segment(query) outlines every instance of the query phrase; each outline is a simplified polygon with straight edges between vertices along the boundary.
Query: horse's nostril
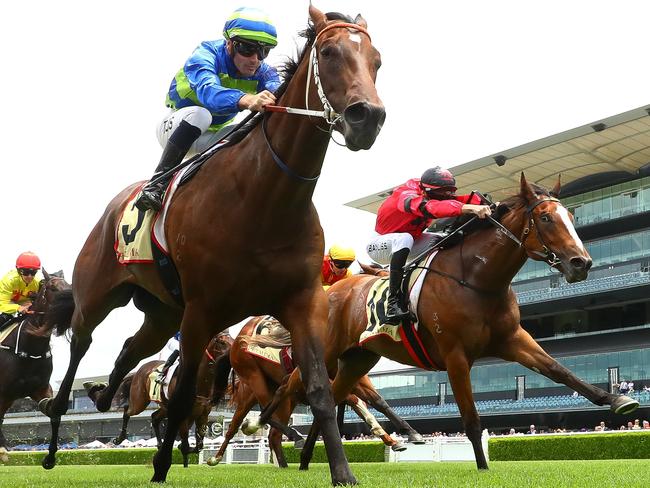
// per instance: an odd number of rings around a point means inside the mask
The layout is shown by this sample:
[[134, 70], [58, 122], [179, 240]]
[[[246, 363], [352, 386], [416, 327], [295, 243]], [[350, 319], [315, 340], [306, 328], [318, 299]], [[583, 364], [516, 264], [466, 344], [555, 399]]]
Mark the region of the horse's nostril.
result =
[[589, 270], [589, 267], [590, 269], [592, 263], [590, 259], [588, 259], [581, 257], [573, 257], [575, 258], [571, 258], [570, 262], [573, 267], [577, 269], [582, 269]]
[[361, 103], [356, 103], [349, 106], [345, 109], [344, 114], [345, 119], [348, 123], [355, 124], [364, 122], [367, 117], [369, 112], [368, 105], [363, 102], [359, 102]]

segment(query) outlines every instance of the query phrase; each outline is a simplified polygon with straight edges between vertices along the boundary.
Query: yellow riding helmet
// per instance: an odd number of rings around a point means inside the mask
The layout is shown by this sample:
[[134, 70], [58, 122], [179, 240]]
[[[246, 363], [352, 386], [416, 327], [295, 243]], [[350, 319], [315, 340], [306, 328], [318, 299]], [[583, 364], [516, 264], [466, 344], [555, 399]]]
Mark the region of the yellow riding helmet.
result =
[[354, 261], [356, 258], [355, 252], [353, 248], [343, 247], [338, 245], [334, 245], [329, 248], [329, 256], [334, 260], [350, 261]]

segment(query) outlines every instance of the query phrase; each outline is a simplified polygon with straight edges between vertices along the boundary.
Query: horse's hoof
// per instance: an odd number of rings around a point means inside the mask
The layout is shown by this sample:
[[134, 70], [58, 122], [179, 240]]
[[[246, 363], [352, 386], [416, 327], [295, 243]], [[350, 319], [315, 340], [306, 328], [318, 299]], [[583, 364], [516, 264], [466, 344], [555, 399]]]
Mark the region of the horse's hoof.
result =
[[397, 443], [391, 446], [391, 450], [392, 450], [395, 452], [401, 452], [406, 450], [408, 448], [401, 442], [397, 442]]
[[9, 461], [9, 457], [7, 449], [4, 447], [0, 447], [0, 463], [6, 463]]
[[628, 397], [624, 395], [620, 395], [613, 401], [610, 408], [613, 412], [617, 414], [626, 415], [631, 413], [636, 410], [639, 406], [639, 402], [632, 398]]
[[216, 459], [218, 458], [214, 456], [210, 456], [206, 461], [206, 464], [210, 466], [215, 466], [219, 463], [221, 459]]
[[247, 418], [243, 423], [241, 427], [241, 431], [246, 435], [254, 435], [260, 428], [260, 426], [257, 420], [251, 421], [250, 422]]
[[408, 442], [414, 444], [425, 444], [425, 441], [422, 435], [418, 433], [414, 433], [416, 434], [409, 434], [408, 438]]
[[349, 477], [341, 478], [332, 478], [332, 485], [337, 486], [353, 485], [357, 485], [358, 483], [354, 475], [350, 475]]
[[302, 450], [305, 444], [305, 440], [306, 439], [302, 438], [297, 440], [294, 442], [294, 449], [298, 450]]
[[49, 470], [53, 469], [56, 463], [56, 461], [55, 456], [49, 454], [43, 459], [42, 464], [43, 469]]

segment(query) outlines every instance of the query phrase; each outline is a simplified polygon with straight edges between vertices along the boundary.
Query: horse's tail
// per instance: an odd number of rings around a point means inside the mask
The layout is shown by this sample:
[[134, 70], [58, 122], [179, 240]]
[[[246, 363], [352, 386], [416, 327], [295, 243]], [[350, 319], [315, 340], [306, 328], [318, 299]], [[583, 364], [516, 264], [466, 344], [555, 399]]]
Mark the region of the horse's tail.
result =
[[68, 289], [57, 292], [54, 296], [53, 299], [45, 313], [45, 322], [52, 327], [56, 336], [61, 336], [70, 328], [72, 316], [75, 309], [75, 305], [73, 296], [72, 289]]
[[214, 388], [212, 398], [212, 403], [216, 406], [226, 395], [228, 388], [229, 378], [231, 374], [232, 368], [230, 360], [230, 347], [215, 361], [215, 368]]
[[113, 403], [117, 408], [123, 408], [128, 407], [129, 403], [130, 395], [130, 390], [133, 379], [135, 374], [131, 373], [124, 378], [120, 384], [114, 398]]
[[281, 326], [279, 322], [276, 322], [272, 327], [268, 328], [268, 334], [257, 334], [253, 336], [242, 335], [237, 338], [242, 342], [242, 347], [249, 345], [253, 345], [261, 347], [266, 347], [281, 348], [291, 346], [291, 336], [288, 330]]

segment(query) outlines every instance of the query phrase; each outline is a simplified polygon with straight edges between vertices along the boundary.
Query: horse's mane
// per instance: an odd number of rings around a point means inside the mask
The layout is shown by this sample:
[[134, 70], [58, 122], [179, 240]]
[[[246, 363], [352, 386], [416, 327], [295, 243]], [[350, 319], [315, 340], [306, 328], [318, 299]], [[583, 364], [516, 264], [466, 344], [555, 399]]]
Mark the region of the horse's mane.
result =
[[[275, 94], [277, 101], [284, 94], [291, 80], [295, 74], [304, 57], [307, 56], [316, 38], [316, 32], [315, 27], [310, 20], [306, 29], [299, 32], [299, 36], [305, 38], [306, 42], [302, 48], [298, 51], [297, 61], [289, 57], [278, 69], [282, 77], [283, 81]], [[263, 120], [264, 112], [260, 112], [241, 128], [229, 135], [229, 142], [222, 147], [232, 146], [240, 142]], [[328, 12], [325, 15], [328, 20], [340, 20], [349, 23], [356, 23], [350, 16], [337, 12]]]

